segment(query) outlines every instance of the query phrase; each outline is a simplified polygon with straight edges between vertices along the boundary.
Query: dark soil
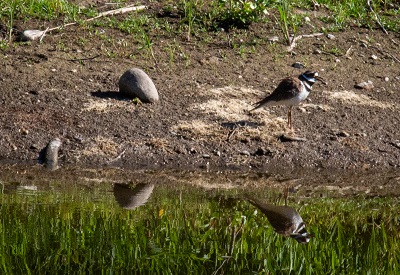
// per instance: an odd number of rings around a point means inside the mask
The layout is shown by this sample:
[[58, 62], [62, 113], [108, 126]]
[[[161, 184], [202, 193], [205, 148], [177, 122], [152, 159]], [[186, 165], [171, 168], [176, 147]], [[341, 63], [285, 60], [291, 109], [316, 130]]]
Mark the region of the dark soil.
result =
[[[263, 171], [278, 167], [336, 168], [398, 168], [400, 164], [400, 75], [399, 34], [391, 33], [387, 35], [380, 30], [351, 27], [346, 31], [333, 34], [336, 39], [330, 39], [325, 35], [300, 39], [292, 54], [288, 53], [278, 26], [272, 20], [268, 23], [251, 24], [247, 30], [230, 30], [230, 44], [224, 31], [199, 33], [188, 38], [185, 32], [178, 35], [159, 29], [149, 30], [153, 51], [142, 49], [134, 37], [111, 28], [87, 26], [73, 26], [47, 34], [42, 42], [18, 43], [1, 52], [0, 95], [0, 158], [3, 162], [36, 163], [40, 152], [50, 140], [59, 137], [63, 143], [60, 156], [61, 166], [117, 166], [138, 169], [226, 169]], [[268, 108], [249, 114], [252, 104], [271, 92], [282, 77], [299, 74], [305, 70], [317, 70], [328, 84], [315, 83], [312, 92], [304, 104], [294, 109], [294, 132], [286, 127], [287, 107], [281, 106]], [[127, 70], [134, 67], [141, 68], [152, 78], [160, 95], [160, 102], [153, 104], [139, 104], [120, 95], [118, 91], [118, 78]], [[370, 90], [356, 89], [353, 85], [368, 80], [373, 82], [374, 88]], [[26, 22], [16, 22], [19, 29], [46, 29]], [[279, 137], [283, 135], [306, 138], [308, 141], [284, 141]], [[306, 24], [298, 30], [298, 34], [310, 34], [315, 32]], [[156, 2], [145, 12], [160, 15]], [[307, 68], [297, 69], [290, 66], [295, 62], [302, 62]], [[175, 17], [163, 15], [163, 19], [177, 25]], [[270, 42], [269, 38], [278, 35], [279, 42]], [[312, 14], [310, 23], [321, 24]]]

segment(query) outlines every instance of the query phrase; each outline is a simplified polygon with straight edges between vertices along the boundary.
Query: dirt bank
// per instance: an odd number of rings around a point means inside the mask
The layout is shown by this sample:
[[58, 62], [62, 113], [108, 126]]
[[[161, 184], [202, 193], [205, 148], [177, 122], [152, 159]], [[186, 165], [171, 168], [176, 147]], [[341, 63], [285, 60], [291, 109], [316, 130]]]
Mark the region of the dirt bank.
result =
[[[123, 166], [135, 168], [214, 169], [264, 170], [273, 167], [362, 168], [381, 167], [400, 167], [400, 92], [399, 47], [392, 40], [399, 42], [399, 34], [384, 34], [380, 29], [372, 30], [353, 28], [347, 32], [334, 33], [335, 39], [330, 39], [325, 35], [299, 40], [293, 54], [288, 54], [282, 39], [273, 43], [269, 41], [270, 37], [281, 34], [272, 21], [268, 24], [252, 24], [248, 30], [237, 30], [230, 35], [232, 47], [228, 46], [228, 36], [223, 32], [208, 33], [208, 41], [194, 36], [188, 41], [186, 35], [169, 35], [156, 29], [149, 34], [152, 43], [151, 51], [141, 49], [131, 36], [110, 28], [75, 26], [47, 35], [42, 43], [20, 44], [1, 51], [0, 100], [0, 159], [5, 162], [35, 163], [40, 151], [51, 139], [58, 137], [62, 140], [61, 164], [89, 166]], [[294, 133], [286, 127], [287, 107], [273, 107], [249, 114], [250, 105], [272, 91], [282, 77], [289, 75], [296, 75], [304, 71], [290, 67], [295, 61], [304, 63], [309, 70], [318, 70], [328, 85], [317, 83], [306, 102], [294, 111]], [[119, 77], [128, 69], [133, 67], [141, 68], [153, 79], [161, 98], [158, 104], [138, 104], [119, 95], [117, 85]], [[284, 134], [306, 138], [305, 142], [283, 142], [279, 137]], [[370, 80], [375, 87], [370, 90], [360, 90], [353, 88], [356, 83]], [[305, 25], [297, 34], [308, 34], [314, 31]], [[28, 29], [27, 23], [19, 22], [19, 29]], [[157, 13], [155, 8], [145, 12]]]

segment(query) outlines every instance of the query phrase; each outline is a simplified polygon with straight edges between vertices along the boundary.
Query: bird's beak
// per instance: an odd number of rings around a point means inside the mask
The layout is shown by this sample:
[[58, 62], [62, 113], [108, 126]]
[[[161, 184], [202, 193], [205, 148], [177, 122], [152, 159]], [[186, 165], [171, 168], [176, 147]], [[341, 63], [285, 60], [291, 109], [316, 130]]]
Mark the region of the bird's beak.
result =
[[323, 83], [325, 85], [327, 85], [327, 83], [324, 79], [319, 76], [315, 76], [315, 79], [319, 80], [319, 82], [320, 80], [322, 84]]

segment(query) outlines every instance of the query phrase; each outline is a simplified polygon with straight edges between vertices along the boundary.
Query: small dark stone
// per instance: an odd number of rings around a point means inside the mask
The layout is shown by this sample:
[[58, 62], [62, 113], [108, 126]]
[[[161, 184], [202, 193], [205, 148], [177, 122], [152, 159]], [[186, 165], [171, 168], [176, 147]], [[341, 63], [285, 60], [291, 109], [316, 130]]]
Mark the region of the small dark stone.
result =
[[269, 156], [273, 153], [268, 149], [262, 148], [258, 148], [256, 152], [255, 151], [254, 155], [259, 156]]
[[398, 149], [400, 149], [400, 142], [398, 141], [394, 141], [396, 142], [390, 142], [390, 144]]
[[291, 136], [285, 135], [281, 135], [278, 139], [282, 142], [303, 142], [308, 140], [306, 138]]
[[342, 131], [338, 133], [337, 136], [342, 137], [349, 137], [350, 135], [350, 134], [344, 131]]
[[299, 69], [301, 69], [307, 67], [305, 65], [299, 62], [296, 62], [292, 64], [292, 67]]

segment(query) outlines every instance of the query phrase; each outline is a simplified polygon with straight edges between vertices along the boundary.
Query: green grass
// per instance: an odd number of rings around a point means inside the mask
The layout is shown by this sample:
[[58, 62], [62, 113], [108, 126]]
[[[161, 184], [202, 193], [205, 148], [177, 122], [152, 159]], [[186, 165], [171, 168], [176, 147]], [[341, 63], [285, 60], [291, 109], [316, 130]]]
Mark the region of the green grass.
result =
[[400, 202], [398, 198], [368, 198], [358, 197], [342, 199], [325, 198], [307, 199], [304, 206], [300, 211], [310, 230], [315, 236], [308, 245], [300, 245], [292, 239], [286, 239], [273, 232], [265, 216], [245, 201], [219, 199], [220, 191], [214, 191], [214, 198], [207, 197], [203, 190], [191, 187], [162, 185], [157, 186], [147, 205], [131, 211], [120, 208], [114, 198], [111, 185], [106, 184], [95, 188], [68, 184], [62, 189], [60, 184], [50, 185], [47, 191], [2, 194], [0, 212], [2, 218], [0, 225], [0, 274], [89, 274], [93, 273], [142, 274], [168, 273], [175, 274], [211, 274], [215, 271], [226, 274], [253, 273], [286, 274], [398, 274], [400, 270], [400, 241], [398, 227], [400, 220], [398, 213]]
[[[169, 32], [173, 29], [185, 33], [188, 40], [194, 35], [198, 37], [205, 31], [214, 29], [219, 27], [230, 28], [244, 27], [255, 22], [261, 22], [272, 19], [278, 21], [285, 36], [288, 36], [289, 28], [297, 28], [301, 23], [294, 12], [295, 8], [312, 11], [313, 7], [311, 1], [297, 0], [288, 1], [268, 0], [240, 1], [235, 0], [180, 0], [174, 6], [168, 1], [160, 1], [164, 11], [168, 13], [174, 10], [179, 17], [178, 26], [172, 27], [165, 24], [169, 19], [156, 17], [149, 13], [145, 13], [152, 17], [152, 25], [147, 26], [149, 30], [160, 25]], [[43, 24], [50, 20], [56, 20], [57, 24], [83, 20], [95, 16], [98, 12], [92, 7], [80, 7], [65, 0], [5, 0], [0, 2], [0, 22], [6, 26], [11, 35], [15, 21], [22, 21], [26, 22], [34, 19]], [[345, 30], [350, 24], [369, 28], [378, 26], [373, 15], [364, 1], [354, 0], [346, 1], [322, 0], [317, 2], [321, 5], [322, 14], [320, 18], [325, 24], [324, 28], [328, 30]], [[400, 30], [399, 17], [400, 10], [398, 2], [392, 1], [373, 0], [371, 6], [375, 11], [383, 25], [389, 30], [396, 31]], [[128, 29], [137, 28], [132, 21], [124, 16], [114, 16], [120, 22], [111, 26], [125, 32]], [[267, 12], [273, 14], [268, 17]], [[118, 7], [123, 6], [122, 2]]]
[[[0, 2], [0, 22], [2, 26], [0, 36], [0, 50], [6, 50], [10, 47], [18, 47], [24, 43], [15, 43], [18, 32], [25, 29], [14, 29], [14, 27], [23, 25], [26, 29], [35, 29], [44, 30], [48, 27], [55, 27], [76, 21], [78, 25], [66, 27], [71, 30], [79, 28], [78, 32], [83, 32], [90, 44], [94, 35], [100, 39], [102, 53], [109, 57], [141, 58], [152, 59], [157, 63], [158, 55], [154, 51], [154, 46], [159, 46], [160, 40], [177, 38], [177, 41], [184, 41], [200, 47], [222, 39], [231, 47], [240, 49], [239, 54], [245, 56], [242, 43], [242, 36], [251, 35], [250, 40], [265, 41], [266, 37], [247, 31], [252, 24], [277, 24], [285, 44], [290, 45], [290, 38], [298, 33], [303, 33], [304, 17], [314, 9], [312, 1], [296, 0], [287, 1], [275, 0], [259, 0], [249, 1], [227, 0], [181, 0], [176, 2], [164, 1], [160, 2], [161, 17], [159, 12], [149, 11], [132, 12], [121, 15], [103, 17], [89, 22], [84, 21], [95, 16], [100, 12], [94, 7], [82, 7], [65, 0], [52, 1], [48, 0], [5, 0]], [[394, 32], [400, 31], [400, 7], [396, 1], [387, 1], [373, 0], [371, 5], [377, 16], [376, 18], [363, 1], [355, 0], [345, 1], [321, 0], [317, 19], [312, 17], [313, 32], [324, 32], [343, 31], [354, 26], [369, 28], [380, 28], [378, 21], [386, 30]], [[70, 44], [75, 42], [60, 35], [58, 43]], [[118, 8], [128, 4], [120, 1], [119, 5], [114, 5], [108, 9]], [[192, 62], [188, 59], [183, 61], [188, 65]], [[236, 35], [240, 37], [236, 42], [234, 39]], [[168, 60], [172, 60], [169, 50]], [[307, 11], [299, 14], [298, 10]], [[67, 51], [72, 46], [66, 46]], [[59, 32], [65, 32], [62, 28]]]

